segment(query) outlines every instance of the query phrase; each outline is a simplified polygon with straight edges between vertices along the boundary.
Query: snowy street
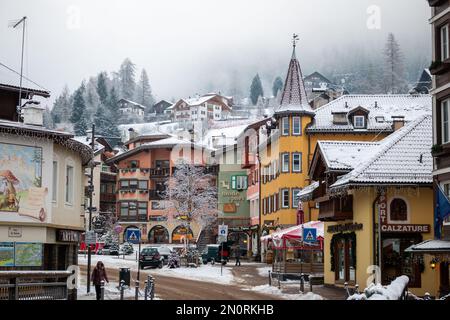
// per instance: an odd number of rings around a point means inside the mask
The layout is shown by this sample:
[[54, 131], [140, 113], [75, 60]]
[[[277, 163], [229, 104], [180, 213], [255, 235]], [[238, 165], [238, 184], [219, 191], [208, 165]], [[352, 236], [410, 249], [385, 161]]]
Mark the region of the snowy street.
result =
[[[254, 300], [270, 299], [303, 300], [320, 300], [324, 299], [319, 292], [324, 289], [320, 286], [315, 287], [313, 291], [317, 293], [309, 293], [309, 286], [305, 286], [305, 294], [299, 294], [299, 281], [286, 281], [281, 283], [281, 291], [275, 282], [269, 287], [268, 280], [268, 266], [260, 263], [247, 263], [243, 262], [241, 267], [235, 267], [233, 262], [223, 267], [221, 276], [220, 264], [202, 265], [197, 268], [183, 268], [170, 269], [166, 267], [159, 269], [148, 268], [140, 271], [141, 287], [143, 293], [144, 282], [148, 275], [152, 275], [155, 279], [155, 293], [157, 299], [170, 300], [174, 299], [231, 300], [243, 299]], [[132, 286], [137, 276], [137, 264], [133, 255], [123, 257], [109, 256], [95, 256], [91, 257], [93, 267], [99, 259], [105, 264], [110, 282], [105, 292], [105, 299], [119, 299], [119, 293], [116, 288], [119, 281], [119, 268], [124, 267], [130, 268]], [[90, 295], [86, 297], [86, 270], [87, 260], [81, 254], [78, 261], [81, 268], [81, 283], [82, 287], [79, 291], [79, 299], [95, 299], [95, 294], [92, 287]], [[134, 299], [134, 288], [125, 292], [125, 299]]]

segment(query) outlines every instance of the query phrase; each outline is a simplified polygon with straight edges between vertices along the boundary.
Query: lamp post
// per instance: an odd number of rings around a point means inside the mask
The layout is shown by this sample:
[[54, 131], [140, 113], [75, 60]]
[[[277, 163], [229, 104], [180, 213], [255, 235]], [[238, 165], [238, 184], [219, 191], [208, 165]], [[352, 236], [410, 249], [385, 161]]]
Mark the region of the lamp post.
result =
[[[93, 180], [95, 163], [94, 159], [95, 151], [95, 126], [93, 123], [92, 128], [91, 137], [92, 159], [90, 163], [90, 171], [88, 191], [89, 197], [89, 215], [88, 230], [91, 231], [92, 227], [92, 217], [93, 193], [94, 189]], [[88, 252], [87, 275], [87, 293], [90, 293], [90, 287], [91, 255], [91, 244], [88, 244]]]

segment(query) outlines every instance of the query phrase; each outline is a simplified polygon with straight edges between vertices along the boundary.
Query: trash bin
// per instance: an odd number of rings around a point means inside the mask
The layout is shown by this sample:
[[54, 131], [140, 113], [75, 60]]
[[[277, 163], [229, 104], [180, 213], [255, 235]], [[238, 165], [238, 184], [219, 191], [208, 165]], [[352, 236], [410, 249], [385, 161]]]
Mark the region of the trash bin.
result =
[[129, 287], [130, 287], [130, 277], [131, 279], [130, 273], [130, 269], [128, 268], [120, 268], [119, 275], [119, 282], [120, 284], [123, 279], [125, 285]]

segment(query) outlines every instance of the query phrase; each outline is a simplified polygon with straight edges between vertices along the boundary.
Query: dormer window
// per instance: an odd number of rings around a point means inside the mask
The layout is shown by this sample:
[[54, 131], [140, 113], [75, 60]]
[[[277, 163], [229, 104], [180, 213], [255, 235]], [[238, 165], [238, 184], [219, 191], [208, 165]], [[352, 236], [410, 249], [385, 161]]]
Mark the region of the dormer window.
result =
[[357, 115], [359, 116], [354, 116], [354, 122], [353, 120], [354, 126], [354, 128], [359, 129], [364, 129], [365, 127], [365, 117], [363, 116]]
[[347, 117], [347, 113], [345, 112], [336, 112], [334, 113], [333, 114], [333, 124], [340, 124], [347, 125], [348, 123]]
[[375, 119], [377, 123], [384, 123], [385, 121], [385, 120], [384, 116], [376, 116]]

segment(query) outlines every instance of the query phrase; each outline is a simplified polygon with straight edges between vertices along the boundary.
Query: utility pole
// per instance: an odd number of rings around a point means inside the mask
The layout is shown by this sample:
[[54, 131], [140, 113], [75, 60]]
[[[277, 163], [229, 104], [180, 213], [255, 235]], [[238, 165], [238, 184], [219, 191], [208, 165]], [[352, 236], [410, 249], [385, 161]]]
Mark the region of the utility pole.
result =
[[20, 80], [19, 91], [19, 97], [17, 109], [18, 115], [18, 122], [20, 121], [22, 101], [22, 91], [23, 73], [23, 69], [24, 49], [25, 35], [26, 25], [26, 21], [27, 17], [25, 16], [12, 26], [14, 29], [20, 25], [23, 22], [22, 40], [21, 57]]
[[[88, 230], [91, 231], [92, 227], [93, 194], [94, 188], [93, 182], [95, 162], [95, 126], [93, 123], [92, 127], [91, 138], [92, 158], [90, 168], [89, 184], [88, 188], [89, 198], [89, 217]], [[88, 244], [88, 252], [87, 275], [87, 293], [90, 293], [91, 261], [91, 244]]]

